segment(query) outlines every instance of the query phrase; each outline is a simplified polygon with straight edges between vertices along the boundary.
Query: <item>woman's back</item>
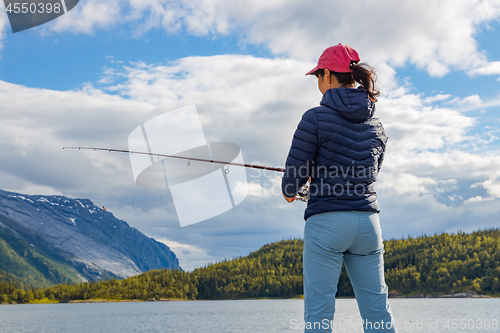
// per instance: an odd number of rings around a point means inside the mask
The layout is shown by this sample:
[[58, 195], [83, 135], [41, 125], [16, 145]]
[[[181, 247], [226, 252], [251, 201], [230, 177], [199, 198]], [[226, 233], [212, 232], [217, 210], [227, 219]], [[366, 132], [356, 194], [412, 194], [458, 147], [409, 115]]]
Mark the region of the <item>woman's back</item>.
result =
[[310, 197], [304, 218], [327, 211], [364, 211], [379, 212], [374, 183], [382, 163], [387, 137], [380, 121], [374, 117], [375, 105], [362, 87], [357, 89], [341, 87], [327, 91], [323, 96], [320, 105], [305, 112], [295, 133], [286, 163], [286, 170], [282, 184], [284, 193], [294, 193], [311, 175]]

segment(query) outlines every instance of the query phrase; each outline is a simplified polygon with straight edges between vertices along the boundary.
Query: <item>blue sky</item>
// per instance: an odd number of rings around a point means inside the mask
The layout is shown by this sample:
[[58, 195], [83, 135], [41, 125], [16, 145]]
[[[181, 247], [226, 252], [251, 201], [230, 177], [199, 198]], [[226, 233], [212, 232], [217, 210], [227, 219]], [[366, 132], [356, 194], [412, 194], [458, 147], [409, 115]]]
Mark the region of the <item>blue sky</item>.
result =
[[15, 34], [9, 33], [2, 54], [1, 74], [3, 80], [28, 86], [62, 90], [75, 89], [81, 86], [83, 82], [96, 82], [102, 74], [103, 66], [113, 66], [111, 59], [125, 63], [136, 62], [140, 61], [151, 64], [165, 63], [181, 58], [194, 55], [207, 56], [218, 54], [241, 54], [268, 55], [265, 49], [253, 46], [241, 47], [236, 37], [232, 36], [220, 38], [185, 36], [181, 34], [169, 35], [161, 31], [153, 31], [142, 37], [125, 36], [115, 31], [104, 31], [94, 35], [75, 34], [66, 32], [41, 35], [43, 26]]
[[[141, 189], [135, 185], [128, 157], [120, 155], [61, 151], [63, 145], [85, 145], [127, 148], [127, 137], [134, 128], [165, 111], [196, 103], [207, 140], [233, 142], [240, 146], [246, 162], [283, 166], [295, 127], [304, 111], [318, 104], [321, 97], [314, 78], [304, 76], [326, 47], [343, 42], [358, 50], [363, 60], [377, 67], [382, 94], [376, 113], [384, 124], [390, 138], [386, 160], [377, 185], [384, 238], [498, 227], [500, 192], [499, 116], [500, 100], [500, 4], [496, 1], [422, 1], [418, 2], [375, 1], [358, 4], [336, 1], [260, 1], [198, 0], [194, 1], [82, 0], [71, 12], [49, 23], [17, 34], [11, 32], [5, 13], [0, 16], [0, 93], [3, 101], [0, 113], [0, 148], [4, 161], [0, 166], [0, 189], [30, 194], [56, 194], [97, 200], [86, 181], [106, 207], [117, 216], [152, 237], [164, 242], [176, 252], [183, 268], [193, 269], [209, 262], [246, 254], [269, 242], [303, 235], [303, 204], [287, 205], [277, 193], [263, 193], [263, 188], [279, 186], [279, 175], [256, 177], [254, 171], [247, 171], [250, 190], [248, 197], [234, 209], [196, 225], [180, 228], [169, 192]], [[331, 13], [338, 10], [346, 14], [332, 23]], [[358, 20], [374, 28], [366, 30]]]

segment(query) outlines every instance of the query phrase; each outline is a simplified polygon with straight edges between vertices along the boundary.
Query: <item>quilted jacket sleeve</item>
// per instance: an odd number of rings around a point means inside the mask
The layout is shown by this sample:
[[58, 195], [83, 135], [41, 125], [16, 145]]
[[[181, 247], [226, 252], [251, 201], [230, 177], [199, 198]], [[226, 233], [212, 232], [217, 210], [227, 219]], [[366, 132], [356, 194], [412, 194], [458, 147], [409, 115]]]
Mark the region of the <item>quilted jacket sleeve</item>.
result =
[[295, 197], [299, 190], [307, 181], [312, 172], [312, 168], [318, 148], [318, 125], [315, 112], [312, 109], [305, 112], [294, 134], [290, 150], [285, 165], [286, 170], [282, 179], [282, 192], [287, 197]]
[[378, 165], [377, 176], [380, 171], [383, 161], [384, 161], [386, 144], [387, 144], [388, 138], [386, 134], [385, 130], [382, 124], [380, 124], [380, 126], [382, 130], [382, 151], [378, 160]]

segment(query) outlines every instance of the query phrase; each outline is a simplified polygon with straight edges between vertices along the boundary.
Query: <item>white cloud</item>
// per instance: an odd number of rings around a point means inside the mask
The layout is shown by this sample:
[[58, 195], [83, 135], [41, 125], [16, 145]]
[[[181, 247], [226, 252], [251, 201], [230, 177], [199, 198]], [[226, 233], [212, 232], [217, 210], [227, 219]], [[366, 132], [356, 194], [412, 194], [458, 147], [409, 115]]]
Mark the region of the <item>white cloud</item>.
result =
[[[158, 241], [163, 243], [169, 247], [175, 254], [179, 261], [183, 270], [187, 271], [191, 271], [196, 268], [202, 267], [210, 263], [214, 263], [221, 260], [221, 259], [208, 254], [206, 249], [200, 248], [195, 245], [191, 244], [186, 244], [178, 242], [172, 239], [169, 239], [165, 237], [161, 237], [157, 238], [154, 238]], [[186, 265], [182, 265], [182, 263], [186, 263]]]
[[[403, 173], [403, 174], [394, 173], [389, 177], [384, 177], [377, 188], [382, 189], [391, 190], [399, 195], [409, 195], [416, 196], [428, 193], [429, 191], [429, 187], [437, 185], [437, 180], [427, 177], [419, 177], [415, 175]], [[400, 185], [405, 184], [402, 186]]]
[[449, 94], [437, 94], [437, 95], [425, 98], [424, 101], [425, 104], [429, 104], [434, 103], [439, 101], [443, 101], [448, 99], [453, 96]]
[[475, 106], [479, 105], [483, 103], [482, 99], [481, 99], [478, 94], [476, 94], [462, 98], [456, 97], [445, 103], [449, 104], [462, 105], [475, 105]]
[[454, 104], [459, 106], [455, 109], [460, 112], [466, 112], [480, 110], [483, 112], [486, 109], [492, 108], [500, 106], [500, 95], [495, 96], [491, 97], [487, 100], [483, 101], [479, 96], [479, 98], [471, 97], [475, 95], [473, 95], [468, 97], [470, 97], [469, 103], [466, 102], [462, 103], [463, 99], [457, 97], [453, 98], [454, 102], [459, 102]]
[[52, 30], [57, 32], [68, 31], [79, 33], [94, 34], [96, 29], [105, 29], [124, 22], [122, 8], [125, 4], [125, 2], [120, 0], [89, 0], [84, 2], [80, 1], [71, 11], [55, 20], [50, 28]]
[[465, 201], [466, 204], [477, 203], [477, 202], [490, 201], [494, 199], [492, 198], [485, 198], [481, 196], [475, 196], [470, 198]]
[[256, 182], [249, 182], [251, 183], [247, 183], [248, 193], [248, 195], [253, 196], [258, 196], [256, 197], [262, 196], [264, 189], [260, 183]]
[[495, 62], [490, 62], [486, 64], [485, 64], [481, 67], [475, 69], [469, 72], [471, 73], [468, 74], [475, 75], [500, 75], [500, 61], [493, 61]]
[[56, 31], [68, 31], [94, 33], [95, 29], [126, 25], [131, 26], [132, 33], [140, 35], [151, 29], [162, 29], [171, 34], [183, 31], [194, 36], [224, 36], [230, 34], [238, 35], [243, 43], [261, 44], [267, 46], [274, 54], [289, 56], [296, 59], [316, 60], [325, 48], [339, 42], [350, 44], [360, 52], [362, 58], [380, 67], [384, 62], [399, 66], [409, 62], [426, 70], [431, 76], [443, 76], [452, 69], [472, 71], [476, 70], [477, 74], [488, 73], [498, 68], [494, 63], [488, 64], [482, 52], [478, 50], [474, 37], [483, 25], [500, 17], [500, 5], [497, 0], [437, 1], [432, 0], [410, 1], [389, 0], [382, 3], [374, 1], [361, 3], [345, 1], [285, 1], [281, 0], [267, 1], [197, 0], [154, 0], [146, 2], [137, 0], [91, 0], [81, 3], [68, 14], [56, 20], [50, 28]]
[[36, 185], [30, 184], [32, 185], [27, 185], [20, 189], [4, 189], [7, 191], [15, 192], [30, 195], [63, 195], [63, 193], [51, 187], [45, 186]]
[[[130, 98], [158, 105], [170, 105], [172, 109], [188, 104], [196, 104], [207, 138], [211, 141], [230, 141], [240, 145], [245, 161], [252, 163], [258, 161], [264, 165], [280, 165], [286, 156], [285, 152], [289, 143], [284, 140], [279, 140], [280, 137], [290, 137], [302, 113], [320, 100], [321, 94], [317, 90], [315, 78], [305, 77], [304, 73], [311, 68], [312, 63], [283, 59], [268, 59], [237, 55], [221, 55], [209, 57], [187, 57], [165, 66], [153, 66], [140, 63], [125, 67], [123, 74], [127, 79], [119, 84], [109, 87], [113, 91]], [[280, 151], [282, 155], [275, 155], [274, 150]], [[280, 126], [275, 126], [276, 121], [280, 121]], [[250, 145], [253, 149], [244, 149]]]
[[253, 196], [259, 198], [263, 200], [267, 200], [267, 197], [272, 196], [278, 196], [278, 197], [282, 195], [281, 188], [281, 174], [274, 171], [263, 173], [258, 173], [251, 181], [247, 183], [248, 189], [248, 195]]
[[497, 199], [500, 198], [500, 171], [497, 171], [497, 172], [484, 182], [474, 184], [473, 187], [476, 187], [481, 186], [485, 189], [486, 189], [491, 198]]
[[389, 135], [388, 149], [400, 156], [406, 156], [413, 151], [424, 151], [430, 149], [437, 149], [444, 148], [445, 144], [455, 144], [461, 142], [466, 139], [466, 132], [474, 123], [474, 119], [466, 116], [452, 109], [425, 106], [421, 96], [414, 94], [409, 94], [403, 89], [399, 89], [396, 94], [392, 94], [387, 98], [380, 98], [380, 102], [377, 105], [377, 114], [382, 120]]
[[7, 16], [7, 13], [2, 10], [1, 12], [0, 10], [0, 49], [3, 48], [3, 42], [6, 36], [7, 30], [11, 28], [8, 27], [9, 21], [9, 20]]
[[[29, 88], [0, 81], [0, 94], [5, 106], [0, 111], [0, 135], [3, 179], [10, 179], [1, 187], [20, 190], [37, 186], [53, 188], [62, 193], [69, 194], [78, 186], [83, 190], [76, 193], [88, 193], [87, 187], [79, 174], [81, 172], [90, 184], [98, 183], [92, 176], [109, 177], [107, 183], [112, 183], [120, 189], [119, 175], [129, 176], [129, 162], [109, 154], [90, 154], [82, 152], [63, 150], [63, 146], [85, 146], [83, 145], [126, 147], [123, 142], [142, 114], [152, 109], [152, 105], [126, 100], [117, 96], [111, 96], [92, 88], [85, 88], [80, 91], [56, 91], [44, 89]], [[23, 179], [18, 183], [13, 179]]]

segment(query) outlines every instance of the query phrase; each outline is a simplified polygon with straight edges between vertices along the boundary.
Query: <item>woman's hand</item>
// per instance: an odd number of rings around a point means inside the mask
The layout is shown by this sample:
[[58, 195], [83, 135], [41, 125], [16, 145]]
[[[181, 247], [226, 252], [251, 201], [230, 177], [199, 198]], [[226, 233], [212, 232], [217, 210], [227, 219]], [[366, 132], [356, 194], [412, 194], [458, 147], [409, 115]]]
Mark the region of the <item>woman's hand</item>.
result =
[[289, 203], [293, 202], [296, 198], [296, 196], [295, 196], [291, 198], [287, 197], [283, 194], [283, 196], [288, 203]]

